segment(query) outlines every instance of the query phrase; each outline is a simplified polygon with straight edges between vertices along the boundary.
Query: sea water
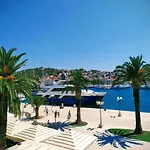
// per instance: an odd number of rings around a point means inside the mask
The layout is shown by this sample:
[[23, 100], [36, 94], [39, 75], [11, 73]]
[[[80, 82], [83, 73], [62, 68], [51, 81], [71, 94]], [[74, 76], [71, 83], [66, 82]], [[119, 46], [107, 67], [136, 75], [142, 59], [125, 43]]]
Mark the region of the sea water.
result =
[[[103, 108], [110, 109], [112, 109], [117, 110], [119, 107], [119, 102], [117, 101], [117, 97], [122, 97], [122, 99], [120, 103], [120, 106], [121, 110], [129, 111], [133, 111], [135, 110], [134, 107], [133, 90], [130, 86], [129, 88], [111, 89], [107, 89], [93, 88], [89, 88], [92, 90], [96, 92], [104, 92], [105, 90], [106, 94], [103, 99], [104, 103]], [[140, 89], [140, 111], [143, 112], [150, 112], [150, 90], [142, 89]]]

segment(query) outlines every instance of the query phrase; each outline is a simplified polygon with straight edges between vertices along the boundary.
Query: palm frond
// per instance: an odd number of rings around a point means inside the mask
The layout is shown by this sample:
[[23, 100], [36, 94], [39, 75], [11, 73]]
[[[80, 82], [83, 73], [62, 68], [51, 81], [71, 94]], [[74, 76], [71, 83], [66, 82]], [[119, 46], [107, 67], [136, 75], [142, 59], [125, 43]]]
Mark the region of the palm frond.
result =
[[63, 88], [62, 93], [66, 93], [66, 94], [70, 91], [74, 92], [75, 90], [76, 89], [72, 86], [68, 86], [70, 85], [66, 86], [67, 87]]
[[[4, 100], [8, 102], [8, 107], [12, 107], [13, 112], [17, 115], [17, 113], [20, 117], [20, 101], [18, 97], [17, 96], [18, 94], [22, 94], [31, 99], [32, 99], [32, 96], [31, 89], [35, 87], [37, 82], [35, 79], [27, 78], [17, 74], [17, 70], [25, 64], [27, 60], [20, 62], [20, 59], [26, 54], [24, 53], [23, 53], [19, 55], [13, 55], [13, 54], [16, 49], [14, 48], [10, 50], [7, 52], [4, 47], [1, 47], [0, 50], [0, 77], [1, 75], [0, 84], [0, 94], [3, 95], [8, 94], [8, 96], [3, 98], [7, 98]], [[1, 105], [0, 107], [2, 107]]]
[[122, 65], [117, 66], [115, 70], [114, 69], [115, 77], [115, 78], [113, 82], [113, 86], [117, 84], [123, 84], [125, 82], [131, 82], [133, 87], [134, 84], [134, 86], [136, 85], [139, 89], [140, 85], [145, 84], [146, 86], [146, 81], [149, 77], [150, 80], [150, 73], [149, 73], [150, 71], [145, 71], [149, 69], [147, 68], [150, 68], [150, 65], [149, 64], [145, 64], [145, 61], [142, 60], [142, 54], [141, 56], [133, 57], [129, 57], [129, 60], [131, 61], [126, 62]]
[[34, 107], [39, 107], [44, 104], [45, 100], [46, 99], [40, 96], [33, 96], [31, 101], [31, 105]]

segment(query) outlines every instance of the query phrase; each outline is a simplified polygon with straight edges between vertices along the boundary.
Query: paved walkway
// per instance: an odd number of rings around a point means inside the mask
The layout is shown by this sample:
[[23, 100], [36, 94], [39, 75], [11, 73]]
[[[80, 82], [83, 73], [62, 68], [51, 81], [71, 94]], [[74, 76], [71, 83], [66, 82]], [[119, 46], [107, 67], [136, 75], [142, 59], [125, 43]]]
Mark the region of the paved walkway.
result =
[[[97, 128], [99, 123], [99, 113], [100, 113], [99, 109], [87, 108], [81, 108], [81, 110], [82, 120], [88, 122], [88, 125], [81, 127], [72, 128], [72, 131], [73, 130], [85, 133], [92, 135], [96, 135], [98, 137], [96, 141], [90, 146], [85, 150], [91, 150], [104, 149], [111, 150], [119, 148], [119, 150], [123, 149], [142, 150], [150, 150], [150, 143], [133, 140], [117, 136], [111, 135], [110, 134], [105, 132], [106, 129], [111, 128], [125, 128], [134, 129], [135, 125], [135, 120], [134, 122], [135, 117], [133, 112], [122, 111], [122, 117], [117, 117], [118, 113], [118, 111], [114, 110], [105, 110], [107, 111], [102, 110], [103, 125], [103, 129]], [[70, 107], [65, 107], [64, 109], [60, 109], [59, 111], [60, 113], [60, 117], [56, 119], [57, 122], [61, 122], [62, 125], [60, 130], [68, 127], [66, 123], [65, 125], [65, 121], [67, 121], [67, 116], [69, 109], [71, 112], [71, 117], [70, 121], [75, 121], [76, 117], [76, 108]], [[48, 119], [50, 123], [55, 121], [54, 116], [52, 112], [51, 106], [46, 106], [48, 108], [49, 112], [47, 116], [46, 115], [45, 110], [45, 106], [40, 106], [40, 116], [43, 116], [43, 118], [39, 119], [38, 122], [43, 123], [47, 123]], [[142, 123], [143, 130], [149, 130], [150, 132], [150, 122], [149, 117], [150, 119], [150, 114], [148, 113], [141, 113]], [[29, 112], [33, 115], [34, 115], [33, 110], [30, 106], [28, 106], [23, 110]], [[53, 107], [53, 110], [58, 110], [58, 107]]]

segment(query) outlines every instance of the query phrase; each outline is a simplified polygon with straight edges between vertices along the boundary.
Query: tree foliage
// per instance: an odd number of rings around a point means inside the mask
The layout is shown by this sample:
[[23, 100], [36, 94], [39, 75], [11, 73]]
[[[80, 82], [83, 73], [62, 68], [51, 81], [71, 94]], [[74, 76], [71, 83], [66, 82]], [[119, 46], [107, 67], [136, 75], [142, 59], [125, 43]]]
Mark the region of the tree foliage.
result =
[[[33, 68], [20, 71], [18, 73], [28, 77], [31, 77], [42, 78], [42, 73], [43, 67], [39, 67], [41, 68]], [[50, 75], [57, 75], [62, 72], [61, 70], [53, 68], [44, 68], [44, 75], [47, 75], [45, 74]]]
[[149, 73], [150, 65], [148, 64], [146, 64], [146, 62], [142, 60], [142, 54], [141, 56], [133, 57], [129, 57], [130, 61], [128, 62], [126, 62], [122, 65], [118, 65], [115, 70], [114, 72], [115, 74], [115, 78], [113, 84], [113, 86], [118, 84], [122, 84], [126, 82], [128, 82], [133, 86], [131, 87], [137, 88], [139, 89], [141, 85], [146, 85], [147, 87], [147, 82], [145, 82], [150, 80], [150, 71]]
[[73, 71], [72, 71], [71, 75], [69, 76], [71, 76], [71, 80], [67, 81], [65, 84], [67, 83], [67, 85], [64, 89], [63, 92], [67, 92], [66, 93], [70, 91], [73, 93], [75, 92], [76, 101], [77, 107], [77, 118], [76, 123], [79, 124], [82, 122], [81, 117], [80, 109], [81, 105], [81, 90], [83, 89], [87, 90], [87, 87], [90, 82], [90, 81], [83, 77], [82, 72], [79, 68], [79, 70], [77, 69]]
[[35, 119], [38, 119], [39, 117], [39, 107], [44, 104], [45, 100], [46, 99], [40, 96], [33, 96], [31, 100], [31, 104], [33, 108], [34, 106], [35, 112]]
[[18, 98], [18, 94], [20, 94], [20, 93], [30, 98], [31, 96], [31, 88], [33, 88], [36, 83], [34, 79], [28, 78], [25, 77], [17, 73], [17, 72], [20, 68], [26, 64], [27, 60], [27, 59], [20, 61], [20, 59], [26, 54], [24, 53], [18, 55], [14, 55], [14, 53], [16, 50], [17, 49], [13, 48], [8, 51], [3, 47], [1, 47], [0, 50], [0, 150], [3, 149], [1, 150], [5, 149], [5, 137], [6, 133], [7, 115], [7, 109], [9, 108], [15, 115], [19, 115], [19, 117], [21, 113], [20, 108], [20, 99]]
[[130, 61], [126, 62], [122, 65], [116, 66], [115, 73], [115, 78], [113, 82], [113, 86], [116, 85], [122, 84], [126, 82], [128, 82], [132, 85], [133, 89], [133, 94], [135, 107], [135, 111], [136, 123], [135, 133], [142, 133], [141, 119], [140, 116], [140, 101], [139, 90], [141, 85], [146, 85], [147, 87], [147, 81], [149, 81], [150, 77], [150, 65], [145, 63], [146, 62], [142, 60], [142, 54], [141, 56], [133, 57], [129, 57]]
[[32, 107], [39, 107], [44, 104], [45, 100], [46, 99], [40, 96], [32, 96], [32, 98], [31, 103]]

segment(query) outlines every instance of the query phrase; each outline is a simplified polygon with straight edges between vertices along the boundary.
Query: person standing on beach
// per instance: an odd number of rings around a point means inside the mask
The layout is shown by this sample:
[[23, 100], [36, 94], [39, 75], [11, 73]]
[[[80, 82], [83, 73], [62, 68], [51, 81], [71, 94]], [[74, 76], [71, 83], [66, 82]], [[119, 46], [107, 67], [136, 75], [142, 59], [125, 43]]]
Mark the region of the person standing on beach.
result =
[[58, 118], [60, 114], [59, 112], [60, 110], [58, 106], [57, 110], [57, 114]]
[[61, 104], [61, 108], [63, 109], [64, 108], [64, 104], [62, 102]]
[[71, 117], [71, 113], [69, 109], [67, 118], [69, 121]]
[[56, 110], [54, 113], [55, 123], [56, 125], [56, 121], [57, 115], [58, 114]]
[[48, 108], [46, 108], [46, 116], [48, 116]]
[[50, 125], [50, 121], [48, 119], [47, 124], [48, 127]]
[[57, 113], [58, 117], [60, 116], [59, 110]]
[[51, 106], [51, 107], [51, 111], [53, 114], [54, 110], [53, 106]]
[[44, 111], [46, 114], [47, 107], [45, 105]]
[[45, 105], [45, 112], [47, 108]]

